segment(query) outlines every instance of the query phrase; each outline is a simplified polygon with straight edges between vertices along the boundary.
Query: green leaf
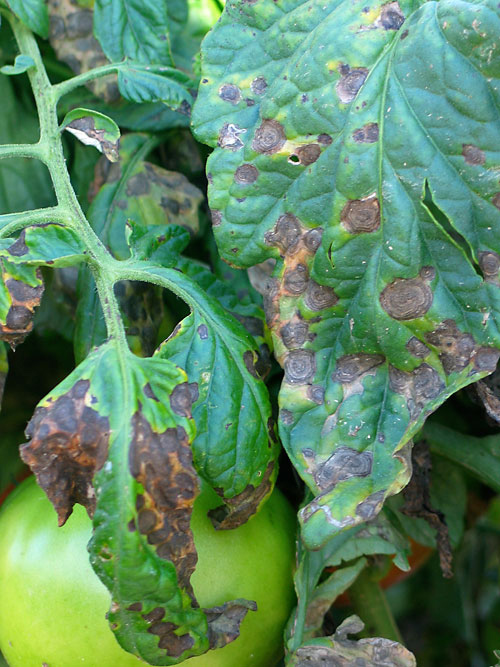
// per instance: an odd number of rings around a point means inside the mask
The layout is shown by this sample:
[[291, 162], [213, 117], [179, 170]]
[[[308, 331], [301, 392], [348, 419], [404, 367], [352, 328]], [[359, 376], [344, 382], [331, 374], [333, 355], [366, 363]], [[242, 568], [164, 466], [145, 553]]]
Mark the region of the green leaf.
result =
[[138, 224], [131, 220], [127, 222], [127, 242], [130, 248], [132, 257], [139, 260], [150, 260], [157, 264], [164, 266], [172, 267], [177, 263], [180, 253], [185, 249], [191, 239], [187, 230], [177, 225], [161, 225], [163, 226]]
[[0, 68], [0, 72], [6, 75], [17, 75], [26, 72], [27, 70], [35, 65], [33, 59], [29, 56], [23, 54], [16, 56], [14, 65], [6, 65]]
[[135, 279], [153, 282], [174, 291], [190, 305], [192, 313], [182, 321], [157, 352], [158, 358], [168, 358], [186, 371], [190, 383], [195, 383], [193, 415], [197, 425], [197, 433], [193, 446], [194, 463], [197, 470], [226, 500], [228, 514], [220, 513], [214, 518], [221, 528], [230, 528], [247, 520], [272, 490], [277, 470], [274, 464], [279, 451], [267, 388], [259, 376], [255, 367], [257, 356], [256, 343], [239, 322], [229, 315], [218, 302], [199, 288], [193, 280], [175, 270], [144, 263], [131, 273]]
[[[217, 628], [211, 625], [209, 611], [198, 608], [190, 583], [197, 557], [189, 522], [199, 483], [193, 467], [190, 446], [194, 433], [190, 393], [185, 374], [171, 362], [158, 358], [140, 359], [111, 340], [96, 350], [39, 404], [27, 428], [29, 442], [21, 448], [22, 459], [31, 466], [58, 513], [60, 525], [66, 521], [75, 502], [83, 504], [94, 520], [94, 534], [89, 547], [93, 567], [113, 596], [108, 618], [119, 642], [124, 648], [151, 664], [171, 665], [208, 650], [220, 637], [208, 638], [209, 628], [217, 634]], [[244, 600], [226, 604], [222, 615], [239, 614], [239, 621], [252, 605]], [[158, 635], [149, 631], [153, 624], [164, 618], [160, 642]]]
[[66, 114], [60, 126], [61, 131], [65, 129], [75, 136], [84, 144], [93, 146], [103, 153], [112, 162], [116, 162], [119, 158], [119, 151], [120, 130], [117, 124], [109, 117], [96, 111], [82, 108], [73, 109]]
[[498, 435], [487, 436], [480, 438], [464, 434], [430, 420], [425, 426], [424, 437], [429, 442], [432, 452], [446, 459], [463, 468], [481, 482], [489, 486], [498, 493], [500, 493], [500, 439]]
[[145, 66], [138, 63], [130, 63], [118, 70], [118, 87], [123, 97], [130, 101], [138, 103], [161, 102], [172, 109], [186, 115], [190, 113], [193, 98], [189, 88], [195, 87], [195, 83], [191, 77], [173, 68], [156, 65], [149, 65]]
[[45, 0], [2, 0], [3, 3], [9, 7], [28, 28], [43, 38], [47, 38], [49, 33], [49, 21], [47, 5]]
[[75, 233], [59, 224], [48, 224], [28, 227], [22, 231], [17, 239], [0, 239], [0, 257], [11, 263], [29, 267], [50, 266], [54, 268], [59, 267], [71, 266], [79, 263], [84, 260], [86, 252], [84, 243]]
[[[94, 7], [94, 32], [108, 58], [113, 62], [118, 62], [128, 58], [148, 65], [154, 63], [166, 65], [173, 65], [169, 40], [169, 30], [170, 26], [169, 7], [172, 3], [167, 0], [95, 0]], [[173, 4], [176, 11], [173, 15], [179, 20], [183, 19], [182, 13], [187, 3], [177, 0]]]
[[307, 0], [285, 0], [280, 3], [228, 2], [221, 19], [205, 39], [202, 51], [202, 82], [192, 118], [197, 137], [214, 148], [207, 165], [214, 231], [223, 259], [239, 267], [249, 267], [269, 259], [277, 261], [273, 276], [268, 282], [265, 303], [276, 355], [286, 372], [280, 395], [280, 434], [292, 462], [316, 497], [301, 513], [303, 536], [309, 546], [316, 549], [338, 532], [375, 517], [386, 497], [397, 493], [409, 482], [409, 442], [430, 414], [451, 394], [493, 371], [499, 358], [500, 292], [500, 193], [498, 182], [500, 127], [497, 110], [500, 63], [494, 47], [500, 32], [499, 8], [492, 0], [388, 3], [378, 0], [367, 10], [346, 0], [318, 3]]

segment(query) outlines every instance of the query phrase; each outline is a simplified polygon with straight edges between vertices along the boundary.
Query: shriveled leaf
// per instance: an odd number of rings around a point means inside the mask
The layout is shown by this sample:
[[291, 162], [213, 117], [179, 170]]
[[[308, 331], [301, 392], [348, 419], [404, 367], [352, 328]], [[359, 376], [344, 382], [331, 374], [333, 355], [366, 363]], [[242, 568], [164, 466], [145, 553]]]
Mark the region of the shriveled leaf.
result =
[[412, 653], [399, 643], [383, 638], [368, 638], [355, 641], [348, 639], [347, 635], [360, 632], [364, 626], [363, 622], [356, 616], [350, 616], [341, 623], [334, 636], [308, 640], [292, 654], [287, 663], [292, 667], [307, 667], [325, 665], [333, 665], [340, 667], [349, 667], [355, 665], [389, 665], [393, 667], [416, 667], [416, 661]]
[[[229, 602], [222, 608], [203, 610], [198, 607], [190, 583], [197, 557], [189, 520], [199, 484], [192, 462], [190, 443], [194, 434], [194, 424], [191, 418], [191, 395], [185, 374], [170, 361], [159, 359], [139, 359], [112, 340], [90, 354], [83, 363], [39, 404], [26, 431], [30, 441], [21, 447], [21, 456], [31, 467], [56, 508], [61, 525], [68, 518], [75, 501], [83, 504], [94, 520], [94, 535], [90, 544], [91, 561], [98, 575], [111, 592], [112, 602], [108, 616], [111, 627], [122, 646], [151, 664], [170, 665], [237, 638], [240, 621], [252, 604], [241, 600]], [[227, 622], [235, 616], [240, 619], [227, 630]]]
[[175, 270], [143, 262], [126, 268], [128, 275], [135, 280], [151, 282], [171, 290], [182, 296], [192, 309], [192, 314], [184, 320], [156, 353], [159, 358], [169, 358], [187, 371], [194, 403], [194, 415], [197, 425], [197, 436], [193, 445], [195, 465], [200, 474], [227, 500], [225, 512], [218, 512], [214, 519], [218, 528], [231, 528], [247, 520], [272, 490], [276, 473], [274, 463], [279, 450], [272, 417], [268, 393], [255, 368], [257, 357], [254, 341], [244, 328], [222, 308], [218, 302], [203, 292], [191, 278]]
[[138, 103], [161, 102], [173, 110], [186, 115], [190, 114], [193, 98], [190, 89], [194, 87], [195, 83], [191, 77], [178, 70], [169, 67], [157, 65], [143, 65], [133, 62], [120, 69], [118, 73], [118, 85], [121, 95], [127, 100]]
[[[480, 438], [464, 434], [430, 420], [426, 425], [424, 431], [425, 438], [429, 442], [432, 452], [452, 462], [457, 466], [462, 467], [481, 482], [489, 486], [498, 493], [500, 493], [500, 438], [497, 434]], [[448, 501], [450, 505], [454, 502], [452, 498], [448, 497]], [[446, 491], [443, 487], [442, 495], [444, 500]]]
[[203, 45], [201, 88], [192, 118], [197, 137], [215, 148], [207, 164], [214, 231], [224, 260], [245, 268], [272, 258], [277, 261], [273, 276], [267, 283], [266, 307], [276, 354], [286, 373], [280, 394], [280, 433], [290, 458], [316, 497], [301, 513], [304, 540], [315, 549], [338, 532], [374, 517], [387, 497], [399, 492], [410, 480], [409, 449], [403, 449], [431, 412], [455, 391], [493, 371], [499, 358], [500, 193], [498, 183], [500, 128], [496, 107], [500, 62], [494, 49], [500, 30], [499, 6], [491, 0], [387, 3], [379, 0], [366, 11], [360, 3], [285, 0], [280, 3], [231, 1]]
[[11, 9], [22, 22], [31, 30], [39, 35], [43, 38], [47, 38], [49, 31], [49, 20], [46, 0], [1, 0], [2, 3]]
[[[170, 27], [168, 12], [169, 0], [95, 0], [94, 7], [94, 32], [109, 60], [117, 62], [127, 59], [135, 60], [145, 64], [158, 63], [166, 65], [172, 65], [173, 61], [170, 49], [169, 31]], [[176, 5], [184, 4], [186, 18], [187, 16], [187, 6], [185, 2], [181, 3], [177, 0]]]
[[120, 130], [116, 123], [109, 117], [96, 111], [80, 108], [76, 108], [67, 113], [60, 127], [61, 131], [65, 129], [78, 138], [83, 144], [93, 146], [106, 156], [106, 158], [112, 162], [116, 162], [119, 158], [119, 151]]
[[29, 56], [23, 54], [19, 54], [15, 60], [14, 65], [5, 65], [0, 68], [0, 73], [7, 75], [17, 75], [26, 72], [27, 70], [35, 65], [33, 59]]

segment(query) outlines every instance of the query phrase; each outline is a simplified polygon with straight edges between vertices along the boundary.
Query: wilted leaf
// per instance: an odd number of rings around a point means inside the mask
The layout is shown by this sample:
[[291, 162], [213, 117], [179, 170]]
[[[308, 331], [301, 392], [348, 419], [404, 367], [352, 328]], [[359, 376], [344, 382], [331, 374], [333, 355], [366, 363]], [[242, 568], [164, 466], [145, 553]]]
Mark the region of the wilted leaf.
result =
[[61, 131], [65, 129], [74, 135], [84, 144], [93, 146], [106, 156], [106, 158], [112, 162], [116, 162], [119, 158], [119, 149], [120, 129], [112, 119], [98, 112], [89, 109], [77, 108], [67, 113], [60, 127]]
[[224, 645], [238, 636], [239, 623], [252, 604], [241, 600], [229, 602], [222, 608], [203, 610], [198, 607], [189, 582], [197, 557], [189, 520], [199, 484], [192, 462], [190, 443], [194, 434], [194, 424], [191, 418], [191, 393], [184, 373], [171, 362], [160, 359], [140, 359], [111, 340], [91, 353], [83, 363], [39, 404], [26, 431], [30, 441], [21, 448], [22, 457], [31, 467], [56, 508], [61, 524], [70, 515], [74, 502], [83, 503], [94, 520], [95, 532], [90, 544], [91, 561], [97, 573], [111, 592], [112, 602], [108, 618], [120, 644], [151, 664], [168, 665], [204, 652], [212, 646]]
[[280, 394], [280, 433], [290, 458], [316, 497], [301, 513], [304, 540], [315, 549], [339, 531], [375, 517], [386, 497], [399, 492], [411, 478], [407, 444], [433, 410], [455, 391], [493, 371], [499, 358], [500, 195], [498, 182], [500, 127], [494, 105], [500, 68], [494, 47], [500, 30], [499, 7], [493, 2], [375, 2], [367, 12], [360, 3], [285, 0], [279, 3], [231, 1], [203, 45], [201, 88], [192, 118], [197, 137], [215, 148], [207, 164], [214, 230], [223, 259], [244, 268], [275, 258], [274, 277], [267, 283], [266, 308], [277, 357], [286, 373]]
[[316, 667], [331, 665], [337, 667], [350, 667], [356, 665], [364, 665], [400, 667], [416, 667], [416, 662], [412, 653], [399, 643], [383, 638], [374, 638], [362, 639], [355, 641], [348, 639], [347, 635], [360, 632], [364, 626], [363, 622], [356, 616], [350, 616], [341, 623], [334, 636], [310, 640], [297, 649], [293, 655], [289, 657], [288, 664], [292, 667]]
[[6, 65], [0, 68], [0, 73], [7, 75], [17, 75], [26, 72], [27, 70], [35, 65], [33, 59], [29, 56], [23, 54], [19, 54], [15, 59], [14, 65]]
[[39, 35], [43, 38], [47, 38], [49, 30], [49, 20], [46, 2], [45, 0], [1, 0], [1, 4], [3, 4], [10, 8], [25, 25], [31, 30]]
[[230, 528], [245, 522], [257, 509], [261, 502], [271, 492], [277, 471], [272, 467], [278, 453], [277, 439], [267, 390], [256, 369], [257, 353], [255, 342], [239, 322], [229, 315], [216, 300], [197, 287], [185, 274], [167, 274], [167, 270], [151, 266], [148, 270], [153, 280], [164, 275], [189, 293], [192, 313], [179, 324], [171, 335], [157, 351], [157, 356], [169, 359], [183, 368], [195, 390], [193, 397], [193, 416], [197, 425], [197, 433], [193, 445], [194, 463], [201, 476], [208, 480], [226, 502], [227, 512], [218, 512], [213, 518], [217, 528]]

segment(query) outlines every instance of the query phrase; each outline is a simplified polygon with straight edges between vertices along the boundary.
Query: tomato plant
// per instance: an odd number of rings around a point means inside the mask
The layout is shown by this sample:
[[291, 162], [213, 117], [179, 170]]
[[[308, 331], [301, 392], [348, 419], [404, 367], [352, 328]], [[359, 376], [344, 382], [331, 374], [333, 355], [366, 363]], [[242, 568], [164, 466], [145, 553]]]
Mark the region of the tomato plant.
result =
[[[104, 617], [109, 605], [109, 593], [93, 572], [88, 560], [86, 546], [91, 534], [91, 523], [82, 507], [78, 507], [61, 530], [57, 525], [57, 515], [32, 477], [15, 491], [0, 516], [0, 579], [2, 583], [2, 596], [0, 600], [0, 647], [12, 666], [38, 666], [43, 663], [70, 667], [81, 662], [98, 667], [138, 665], [142, 662], [123, 651], [115, 641]], [[280, 652], [280, 634], [293, 605], [293, 594], [290, 584], [295, 552], [294, 513], [277, 490], [262, 511], [250, 521], [231, 533], [215, 531], [205, 512], [220, 504], [220, 499], [206, 486], [195, 503], [192, 526], [199, 557], [196, 572], [191, 581], [199, 602], [210, 608], [223, 604], [228, 597], [254, 599], [259, 609], [248, 614], [243, 624], [239, 642], [186, 662], [192, 666], [272, 664]], [[262, 637], [261, 627], [267, 628]]]
[[[88, 551], [94, 571], [112, 596], [107, 620], [120, 646], [149, 664], [172, 665], [238, 641], [240, 627], [253, 600], [228, 599], [216, 610], [200, 605], [193, 584], [198, 558], [191, 515], [203, 481], [219, 495], [222, 505], [209, 516], [217, 530], [230, 533], [264, 510], [277, 482], [295, 504], [299, 533], [295, 576], [296, 604], [280, 644], [287, 666], [319, 659], [375, 662], [379, 650], [405, 667], [416, 664], [378, 582], [381, 564], [408, 571], [411, 545], [434, 549], [446, 579], [454, 575], [454, 554], [481, 532], [474, 527], [492, 493], [500, 493], [500, 6], [492, 0], [0, 0], [0, 389], [9, 371], [4, 414], [14, 416], [2, 459], [1, 485], [10, 482], [21, 460], [31, 468], [64, 525], [76, 504], [83, 505], [94, 523]], [[16, 359], [6, 349], [36, 345], [58, 373], [34, 401], [20, 392], [12, 412]], [[481, 632], [468, 624], [469, 608], [456, 635], [468, 637], [471, 662], [479, 660]], [[171, 631], [159, 641], [147, 616], [160, 608]], [[336, 618], [332, 602], [348, 590], [355, 615]], [[16, 453], [29, 405], [27, 440]], [[475, 599], [469, 584], [461, 585], [462, 601]], [[352, 642], [346, 635], [361, 632], [363, 620], [369, 635]], [[467, 558], [457, 556], [457, 580]], [[20, 384], [32, 364], [21, 365]]]

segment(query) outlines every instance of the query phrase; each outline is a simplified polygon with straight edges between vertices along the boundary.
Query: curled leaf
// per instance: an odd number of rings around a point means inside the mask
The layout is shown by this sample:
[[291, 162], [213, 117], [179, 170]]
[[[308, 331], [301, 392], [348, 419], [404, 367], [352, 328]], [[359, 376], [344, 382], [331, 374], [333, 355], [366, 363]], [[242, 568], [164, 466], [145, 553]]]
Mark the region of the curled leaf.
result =
[[60, 126], [61, 131], [65, 129], [78, 138], [82, 143], [95, 147], [102, 153], [112, 162], [116, 162], [119, 157], [119, 148], [120, 130], [116, 123], [109, 117], [96, 111], [80, 108], [70, 110], [66, 115]]

